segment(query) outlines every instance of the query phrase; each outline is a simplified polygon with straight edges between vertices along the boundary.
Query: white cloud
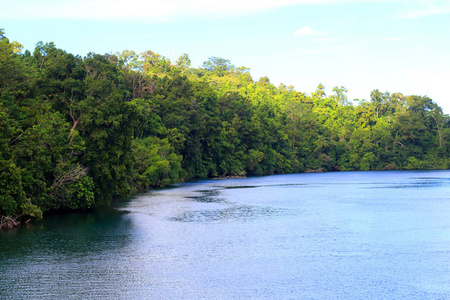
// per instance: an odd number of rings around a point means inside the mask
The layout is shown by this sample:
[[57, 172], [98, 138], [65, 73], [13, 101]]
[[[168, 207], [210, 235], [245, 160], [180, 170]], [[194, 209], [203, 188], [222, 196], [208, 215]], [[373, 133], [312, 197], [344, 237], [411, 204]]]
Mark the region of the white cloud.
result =
[[151, 23], [164, 21], [175, 20], [181, 16], [213, 17], [237, 14], [248, 13], [253, 10], [256, 11], [266, 10], [293, 4], [312, 1], [305, 1], [283, 0], [275, 2], [263, 0], [258, 3], [250, 1], [239, 1], [233, 0], [229, 1], [183, 0], [130, 0], [126, 1], [116, 0], [80, 0], [76, 1], [72, 0], [65, 1], [57, 0], [32, 0], [14, 1], [0, 0], [0, 7], [2, 7], [0, 14], [0, 19], [87, 19], [96, 20], [100, 19], [115, 20], [138, 20]]
[[293, 33], [294, 36], [302, 37], [305, 36], [319, 36], [326, 35], [326, 33], [324, 32], [315, 31], [308, 26], [303, 26], [303, 27]]
[[252, 14], [288, 6], [304, 4], [318, 4], [348, 2], [363, 2], [364, 0], [261, 0], [190, 0], [66, 0], [0, 0], [0, 19], [7, 20], [44, 20], [66, 19], [130, 21], [138, 21], [150, 23], [172, 21], [185, 17], [194, 17], [208, 19]]
[[424, 9], [426, 10], [412, 11], [406, 12], [405, 14], [401, 15], [401, 17], [399, 18], [406, 19], [412, 19], [417, 18], [424, 17], [441, 14], [446, 14], [450, 13], [450, 9]]
[[[435, 15], [446, 14], [450, 13], [450, 0], [444, 0], [438, 1], [428, 0], [428, 1], [421, 2], [426, 5], [419, 9], [411, 10], [405, 12], [397, 15], [398, 19], [411, 19], [431, 16]], [[419, 3], [422, 1], [418, 1]]]

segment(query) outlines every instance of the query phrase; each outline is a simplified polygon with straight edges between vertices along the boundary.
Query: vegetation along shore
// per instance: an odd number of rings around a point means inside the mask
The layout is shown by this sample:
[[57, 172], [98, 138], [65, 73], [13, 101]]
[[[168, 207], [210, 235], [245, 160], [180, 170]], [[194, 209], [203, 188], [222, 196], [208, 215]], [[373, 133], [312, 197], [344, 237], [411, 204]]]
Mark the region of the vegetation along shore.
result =
[[68, 53], [51, 43], [38, 43], [34, 51], [21, 51], [21, 44], [11, 41], [0, 30], [0, 228], [8, 228], [53, 211], [87, 209], [108, 204], [117, 197], [191, 178], [243, 176], [283, 173], [353, 170], [449, 169], [450, 129], [449, 118], [436, 103], [426, 96], [409, 95], [373, 90], [369, 100], [348, 101], [345, 87], [334, 87], [332, 95], [326, 95], [321, 84], [310, 95], [284, 85], [274, 86], [266, 76], [254, 81], [246, 67], [236, 67], [228, 60], [211, 56], [200, 68], [191, 67], [189, 56], [184, 54], [174, 62], [151, 51], [137, 53], [127, 50], [114, 54], [88, 54], [84, 57]]

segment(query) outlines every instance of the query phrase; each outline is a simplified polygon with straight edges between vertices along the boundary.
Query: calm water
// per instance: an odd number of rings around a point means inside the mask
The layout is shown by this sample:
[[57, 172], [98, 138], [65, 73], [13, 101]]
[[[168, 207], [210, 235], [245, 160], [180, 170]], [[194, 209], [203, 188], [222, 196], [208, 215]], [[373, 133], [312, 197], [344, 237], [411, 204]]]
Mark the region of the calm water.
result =
[[30, 227], [0, 233], [0, 299], [87, 299], [249, 299], [450, 299], [450, 171], [412, 171], [408, 172], [356, 172], [280, 175], [242, 179], [206, 180], [180, 184], [168, 189], [155, 190], [118, 205], [116, 211], [105, 213], [77, 214], [51, 217]]

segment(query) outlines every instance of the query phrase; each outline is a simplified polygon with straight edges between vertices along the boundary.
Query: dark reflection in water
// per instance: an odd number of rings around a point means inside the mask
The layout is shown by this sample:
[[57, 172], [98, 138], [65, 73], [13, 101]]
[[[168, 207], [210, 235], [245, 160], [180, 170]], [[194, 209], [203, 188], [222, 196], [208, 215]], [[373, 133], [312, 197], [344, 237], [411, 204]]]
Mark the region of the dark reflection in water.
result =
[[120, 249], [127, 246], [130, 241], [129, 234], [131, 227], [131, 219], [118, 212], [112, 214], [90, 213], [83, 213], [51, 216], [34, 224], [28, 228], [24, 227], [0, 233], [0, 299], [21, 299], [48, 298], [61, 299], [78, 295], [73, 298], [84, 298], [95, 294], [95, 289], [109, 280], [104, 275], [115, 265], [107, 265], [101, 260], [105, 257], [120, 259]]
[[[420, 177], [416, 177], [418, 178], [412, 178], [411, 182], [395, 183], [395, 182], [388, 184], [377, 184], [379, 189], [380, 188], [385, 188], [389, 189], [392, 188], [396, 189], [419, 188], [430, 188], [444, 186], [449, 184], [450, 180], [446, 178]], [[374, 187], [368, 186], [368, 190], [369, 189]]]
[[75, 213], [64, 215], [57, 215], [51, 216], [41, 221], [37, 221], [28, 228], [24, 227], [4, 232], [0, 235], [0, 249], [2, 253], [7, 253], [16, 257], [22, 255], [27, 255], [31, 252], [35, 253], [39, 251], [43, 253], [57, 252], [62, 253], [71, 253], [78, 252], [82, 254], [86, 252], [99, 251], [106, 251], [114, 247], [120, 247], [127, 243], [127, 239], [118, 239], [117, 236], [125, 236], [129, 230], [130, 224], [130, 220], [123, 217], [123, 213], [113, 213], [115, 214], [85, 213]]
[[278, 217], [283, 216], [295, 213], [287, 209], [268, 207], [264, 207], [245, 205], [237, 206], [239, 205], [235, 205], [224, 209], [208, 210], [203, 210], [191, 211], [185, 212], [178, 216], [171, 218], [167, 219], [172, 221], [187, 222], [205, 222], [220, 221], [241, 220], [245, 220], [249, 221], [254, 220], [258, 218], [269, 217]]
[[218, 181], [204, 180], [182, 183], [167, 189], [156, 189], [115, 205], [118, 210], [108, 213], [73, 214], [54, 216], [30, 227], [0, 232], [0, 299], [278, 299], [450, 299], [450, 171], [421, 171], [395, 172], [353, 172], [280, 175]]
[[252, 188], [256, 188], [259, 186], [252, 186], [248, 185], [250, 186], [233, 186], [223, 187], [226, 189], [241, 189]]
[[[293, 184], [267, 184], [256, 186], [249, 185], [235, 186], [224, 186], [220, 188], [227, 189], [244, 189], [251, 188], [270, 187], [293, 187], [306, 186], [306, 184], [302, 184], [297, 183]], [[220, 187], [219, 185], [218, 187]]]
[[223, 198], [218, 197], [220, 193], [220, 191], [216, 189], [212, 189], [210, 190], [200, 190], [197, 192], [202, 194], [201, 195], [195, 196], [189, 196], [185, 198], [187, 198], [197, 202], [210, 203], [218, 203], [223, 202], [226, 200]]

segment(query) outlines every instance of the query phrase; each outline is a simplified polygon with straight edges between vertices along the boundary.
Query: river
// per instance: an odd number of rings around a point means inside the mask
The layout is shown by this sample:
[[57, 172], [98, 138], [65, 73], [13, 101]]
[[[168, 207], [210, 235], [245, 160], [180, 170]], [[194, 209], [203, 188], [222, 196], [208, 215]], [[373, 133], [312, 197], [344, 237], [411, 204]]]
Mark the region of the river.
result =
[[340, 172], [278, 175], [224, 180], [199, 180], [174, 185], [170, 188], [152, 190], [116, 204], [113, 210], [52, 216], [27, 227], [0, 232], [0, 299], [375, 299], [450, 299], [450, 170], [430, 171]]

